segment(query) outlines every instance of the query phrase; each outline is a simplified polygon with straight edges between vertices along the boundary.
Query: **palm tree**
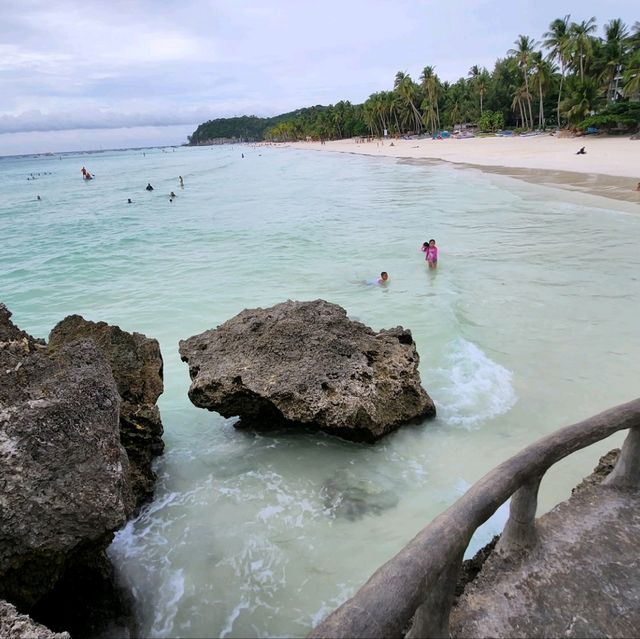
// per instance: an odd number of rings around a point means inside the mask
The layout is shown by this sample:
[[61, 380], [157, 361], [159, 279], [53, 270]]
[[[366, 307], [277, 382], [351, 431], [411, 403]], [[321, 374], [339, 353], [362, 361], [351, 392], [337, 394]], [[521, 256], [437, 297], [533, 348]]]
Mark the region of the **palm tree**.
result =
[[603, 48], [604, 58], [604, 69], [601, 74], [600, 78], [607, 87], [607, 103], [617, 100], [617, 93], [615, 85], [616, 79], [621, 69], [628, 50], [629, 34], [628, 29], [624, 22], [620, 19], [615, 19], [607, 23], [604, 28], [605, 34], [605, 40]]
[[572, 75], [568, 80], [567, 85], [567, 95], [561, 106], [562, 109], [570, 123], [577, 124], [583, 120], [600, 106], [602, 99], [597, 83], [591, 78], [586, 78], [584, 81]]
[[585, 59], [592, 53], [592, 38], [590, 34], [596, 31], [597, 27], [595, 17], [591, 17], [589, 20], [580, 22], [580, 24], [572, 23], [570, 27], [570, 36], [571, 48], [575, 56], [577, 56], [579, 62], [580, 78], [584, 83], [584, 65]]
[[526, 108], [523, 107], [523, 101], [526, 101], [529, 96], [528, 91], [524, 85], [522, 85], [516, 89], [513, 95], [513, 100], [511, 106], [512, 110], [515, 112], [517, 107], [519, 111], [521, 123], [523, 128], [529, 128], [529, 123], [527, 119], [527, 113]]
[[421, 131], [422, 116], [416, 107], [413, 100], [415, 96], [415, 86], [409, 75], [401, 71], [396, 74], [394, 85], [394, 88], [398, 93], [407, 103], [410, 107], [413, 114], [417, 132]]
[[557, 59], [560, 65], [561, 73], [560, 83], [557, 106], [557, 126], [561, 127], [560, 114], [560, 107], [563, 82], [565, 77], [566, 65], [569, 58], [569, 51], [570, 39], [569, 28], [570, 14], [567, 14], [563, 19], [557, 18], [549, 25], [549, 30], [543, 36], [544, 39], [543, 44], [549, 51], [548, 57], [551, 59]]
[[640, 95], [640, 48], [638, 48], [629, 59], [623, 76], [624, 86], [624, 96], [630, 98]]
[[434, 67], [430, 66], [425, 66], [420, 77], [422, 89], [426, 92], [430, 104], [435, 106], [435, 112], [436, 116], [435, 120], [438, 131], [440, 127], [439, 99], [440, 95], [440, 82], [437, 75], [435, 73]]
[[483, 99], [488, 87], [490, 76], [485, 68], [480, 69], [476, 64], [470, 68], [468, 75], [476, 89], [479, 96], [480, 114], [482, 117], [483, 111]]
[[519, 35], [515, 42], [516, 48], [508, 50], [508, 54], [513, 56], [517, 59], [518, 63], [522, 70], [525, 82], [525, 87], [528, 98], [529, 120], [532, 125], [533, 119], [528, 82], [528, 73], [531, 63], [534, 49], [537, 44], [530, 36]]
[[538, 129], [544, 129], [544, 113], [543, 96], [551, 81], [554, 71], [553, 64], [543, 58], [541, 52], [536, 52], [533, 57], [533, 79], [538, 88], [539, 98], [539, 116]]

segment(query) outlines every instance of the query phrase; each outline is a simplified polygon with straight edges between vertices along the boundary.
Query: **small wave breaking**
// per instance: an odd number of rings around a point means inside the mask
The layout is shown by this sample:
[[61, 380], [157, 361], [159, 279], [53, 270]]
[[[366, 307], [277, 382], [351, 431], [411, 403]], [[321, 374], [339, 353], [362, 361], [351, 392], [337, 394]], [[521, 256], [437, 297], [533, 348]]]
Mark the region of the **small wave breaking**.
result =
[[507, 412], [515, 405], [517, 398], [512, 382], [513, 375], [508, 369], [490, 359], [482, 350], [472, 343], [462, 338], [456, 338], [449, 343], [445, 350], [445, 366], [431, 371], [432, 375], [440, 382], [437, 405], [439, 418], [447, 424], [464, 427], [470, 429], [479, 427], [484, 422]]

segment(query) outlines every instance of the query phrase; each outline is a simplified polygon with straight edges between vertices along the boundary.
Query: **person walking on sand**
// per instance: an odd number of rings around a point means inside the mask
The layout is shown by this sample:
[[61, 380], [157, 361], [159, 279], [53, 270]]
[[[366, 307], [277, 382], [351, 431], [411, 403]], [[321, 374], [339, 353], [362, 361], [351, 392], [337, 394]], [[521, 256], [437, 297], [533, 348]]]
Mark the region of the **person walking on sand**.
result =
[[430, 239], [428, 242], [424, 242], [420, 250], [425, 253], [425, 259], [427, 262], [430, 269], [437, 267], [438, 255], [438, 250], [434, 239]]

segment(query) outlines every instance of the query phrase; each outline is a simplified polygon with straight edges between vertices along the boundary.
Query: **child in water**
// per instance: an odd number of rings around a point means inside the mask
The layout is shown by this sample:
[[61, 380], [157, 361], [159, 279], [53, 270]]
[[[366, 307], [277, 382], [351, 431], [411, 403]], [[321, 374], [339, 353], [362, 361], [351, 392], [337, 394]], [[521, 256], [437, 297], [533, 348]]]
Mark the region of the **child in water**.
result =
[[434, 239], [430, 239], [429, 242], [424, 242], [421, 248], [421, 251], [426, 253], [425, 258], [428, 264], [429, 268], [437, 268], [438, 250]]
[[389, 279], [388, 274], [386, 271], [382, 271], [380, 275], [380, 277], [377, 281], [378, 284], [385, 284], [388, 280]]

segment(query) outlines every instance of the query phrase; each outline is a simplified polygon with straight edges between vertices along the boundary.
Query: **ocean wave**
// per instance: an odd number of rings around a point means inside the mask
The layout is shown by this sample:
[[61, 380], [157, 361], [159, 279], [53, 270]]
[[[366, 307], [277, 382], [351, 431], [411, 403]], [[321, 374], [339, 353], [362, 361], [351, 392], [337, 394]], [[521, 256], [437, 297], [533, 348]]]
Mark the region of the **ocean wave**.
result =
[[437, 399], [438, 417], [447, 424], [473, 429], [478, 427], [484, 422], [507, 412], [515, 405], [517, 398], [512, 381], [513, 375], [508, 369], [490, 359], [482, 350], [472, 343], [462, 338], [457, 338], [450, 343], [445, 351], [445, 366], [432, 371], [435, 377], [440, 379], [441, 387], [438, 391]]

